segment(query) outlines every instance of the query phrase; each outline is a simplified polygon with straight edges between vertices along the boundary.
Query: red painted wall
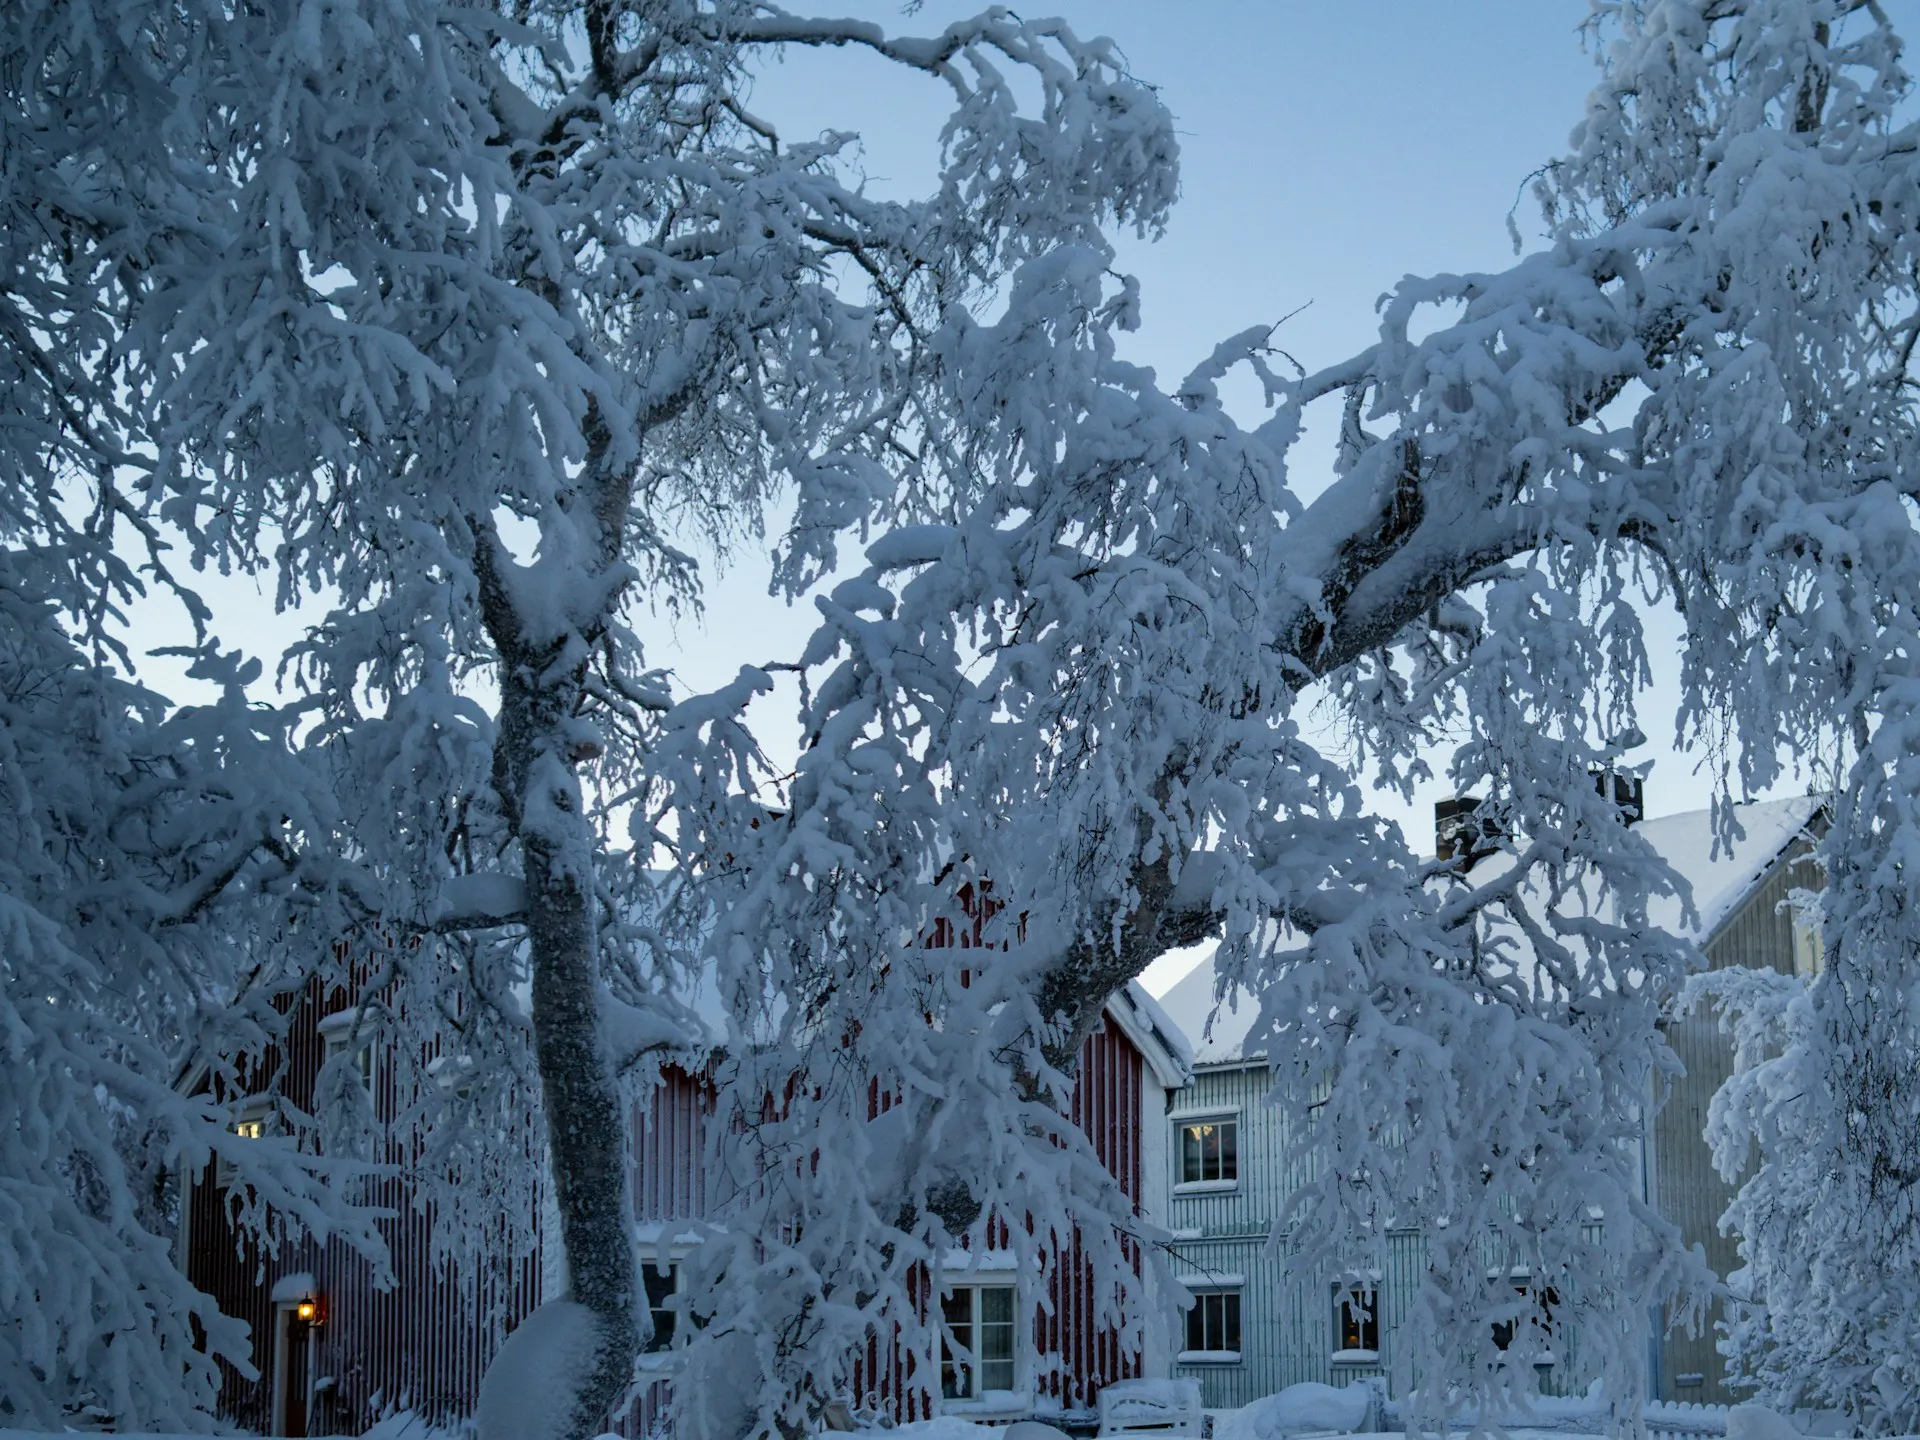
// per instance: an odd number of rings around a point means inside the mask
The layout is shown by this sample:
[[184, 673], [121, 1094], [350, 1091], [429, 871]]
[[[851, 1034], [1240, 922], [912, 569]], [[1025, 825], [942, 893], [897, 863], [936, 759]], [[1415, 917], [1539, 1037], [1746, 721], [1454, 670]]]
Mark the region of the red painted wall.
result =
[[[184, 1263], [190, 1280], [215, 1298], [224, 1312], [249, 1321], [257, 1379], [226, 1368], [220, 1406], [237, 1424], [265, 1433], [273, 1416], [274, 1330], [273, 1286], [280, 1278], [310, 1272], [327, 1306], [324, 1321], [314, 1332], [313, 1373], [321, 1385], [314, 1402], [311, 1434], [355, 1434], [393, 1410], [411, 1409], [437, 1419], [470, 1414], [484, 1369], [504, 1336], [538, 1302], [538, 1254], [511, 1254], [503, 1222], [501, 1246], [482, 1263], [456, 1271], [432, 1263], [432, 1210], [418, 1207], [414, 1187], [401, 1177], [371, 1183], [366, 1200], [397, 1213], [379, 1224], [389, 1246], [396, 1286], [377, 1290], [371, 1265], [337, 1240], [323, 1245], [307, 1239], [279, 1246], [277, 1254], [242, 1233], [229, 1219], [229, 1195], [210, 1166], [193, 1183], [185, 1200]], [[350, 1006], [344, 990], [323, 1001], [320, 982], [314, 981], [293, 1008], [285, 1044], [268, 1050], [256, 1073], [280, 1076], [280, 1091], [293, 1105], [310, 1112], [316, 1078], [326, 1055], [317, 1022]], [[372, 1079], [375, 1113], [386, 1122], [409, 1108], [414, 1097], [398, 1093], [393, 1068], [376, 1060]], [[408, 1159], [409, 1136], [396, 1136], [384, 1158], [396, 1164]]]
[[[540, 1258], [501, 1253], [456, 1275], [432, 1264], [431, 1213], [416, 1206], [411, 1186], [400, 1178], [379, 1182], [370, 1198], [398, 1213], [384, 1223], [398, 1285], [384, 1292], [374, 1288], [370, 1267], [340, 1244], [293, 1243], [270, 1255], [236, 1231], [210, 1168], [190, 1190], [184, 1250], [186, 1273], [226, 1311], [252, 1325], [257, 1380], [227, 1372], [221, 1398], [222, 1411], [246, 1428], [265, 1432], [272, 1421], [273, 1284], [283, 1276], [310, 1271], [326, 1300], [327, 1314], [315, 1337], [314, 1374], [329, 1380], [316, 1400], [313, 1433], [357, 1434], [385, 1413], [409, 1408], [439, 1420], [472, 1414], [481, 1377], [502, 1339], [539, 1302]], [[711, 1090], [703, 1080], [671, 1069], [632, 1113], [635, 1219], [640, 1222], [698, 1216], [708, 1205], [705, 1128], [713, 1111]], [[1090, 1408], [1102, 1384], [1140, 1374], [1140, 1360], [1095, 1313], [1092, 1280], [1075, 1247], [1049, 1282], [1050, 1309], [1035, 1302], [1030, 1335], [1042, 1362], [1039, 1390], [1067, 1409]], [[1083, 1047], [1071, 1115], [1137, 1207], [1141, 1193], [1141, 1104], [1147, 1068], [1137, 1048], [1110, 1025]], [[323, 1002], [317, 983], [298, 1001], [285, 1045], [264, 1057], [261, 1074], [280, 1070], [287, 1099], [308, 1110], [325, 1047], [315, 1025], [349, 1004], [344, 991]], [[904, 1420], [931, 1414], [937, 1373], [895, 1341], [875, 1338], [861, 1359], [859, 1385]], [[390, 1066], [375, 1064], [375, 1110], [385, 1120], [403, 1112], [411, 1097], [398, 1096]], [[660, 1417], [666, 1396], [655, 1386], [622, 1421], [623, 1432], [642, 1434]], [[402, 1161], [405, 1138], [394, 1140], [388, 1159]]]

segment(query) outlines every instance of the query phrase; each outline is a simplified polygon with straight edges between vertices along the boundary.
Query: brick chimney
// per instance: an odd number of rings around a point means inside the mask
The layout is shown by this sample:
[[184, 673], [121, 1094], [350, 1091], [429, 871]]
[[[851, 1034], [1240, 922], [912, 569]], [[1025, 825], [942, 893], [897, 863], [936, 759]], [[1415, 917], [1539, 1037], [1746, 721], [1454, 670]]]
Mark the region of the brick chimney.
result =
[[1643, 765], [1627, 769], [1604, 769], [1593, 771], [1592, 777], [1596, 792], [1604, 799], [1609, 799], [1615, 807], [1623, 824], [1629, 826], [1645, 817], [1645, 775], [1647, 767]]
[[1480, 860], [1495, 852], [1502, 832], [1496, 821], [1480, 812], [1484, 803], [1481, 797], [1467, 796], [1437, 801], [1435, 805], [1435, 857], [1444, 862], [1457, 862], [1462, 869], [1469, 868]]

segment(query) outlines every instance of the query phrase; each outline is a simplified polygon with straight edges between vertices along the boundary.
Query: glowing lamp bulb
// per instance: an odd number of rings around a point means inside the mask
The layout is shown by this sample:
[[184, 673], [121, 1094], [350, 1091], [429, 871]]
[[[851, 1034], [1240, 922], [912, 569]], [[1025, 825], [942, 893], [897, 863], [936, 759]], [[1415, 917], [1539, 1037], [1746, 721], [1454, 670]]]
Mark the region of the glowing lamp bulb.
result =
[[302, 1322], [312, 1322], [318, 1314], [318, 1306], [315, 1300], [311, 1298], [305, 1298], [298, 1302], [296, 1308], [296, 1315]]

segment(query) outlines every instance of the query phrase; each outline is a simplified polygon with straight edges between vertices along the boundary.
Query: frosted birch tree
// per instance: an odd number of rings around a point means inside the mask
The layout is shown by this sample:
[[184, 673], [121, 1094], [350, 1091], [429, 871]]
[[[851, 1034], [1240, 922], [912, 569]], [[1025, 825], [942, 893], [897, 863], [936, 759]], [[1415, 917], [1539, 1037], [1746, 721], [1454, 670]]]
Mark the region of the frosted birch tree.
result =
[[[174, 1256], [182, 1182], [217, 1158], [237, 1176], [236, 1205], [266, 1239], [304, 1231], [347, 1238], [379, 1262], [383, 1242], [353, 1185], [365, 1167], [317, 1154], [310, 1117], [289, 1110], [270, 1141], [240, 1140], [228, 1102], [287, 1019], [283, 1002], [314, 972], [309, 947], [286, 943], [288, 931], [332, 924], [323, 863], [338, 830], [325, 787], [295, 754], [286, 717], [250, 704], [245, 690], [261, 666], [222, 649], [157, 517], [137, 497], [155, 467], [137, 415], [139, 360], [127, 353], [127, 325], [160, 269], [215, 263], [218, 244], [204, 224], [209, 185], [173, 155], [191, 144], [196, 115], [169, 85], [209, 63], [207, 15], [191, 7], [26, 4], [0, 20], [0, 505], [0, 1116], [0, 1423], [57, 1431], [86, 1409], [125, 1428], [208, 1429], [222, 1360], [248, 1364], [247, 1332], [189, 1285]], [[178, 707], [135, 678], [144, 661], [123, 643], [128, 612], [167, 607], [184, 623], [191, 671], [216, 699]]]
[[[189, 11], [201, 27], [170, 81], [186, 112], [169, 159], [197, 191], [195, 250], [153, 273], [126, 325], [128, 405], [160, 461], [137, 478], [132, 504], [184, 534], [192, 560], [274, 574], [283, 600], [318, 595], [331, 612], [293, 656], [312, 761], [338, 780], [355, 871], [328, 882], [381, 926], [419, 936], [485, 931], [495, 957], [524, 954], [535, 1056], [571, 1304], [592, 1338], [552, 1405], [558, 1434], [592, 1435], [629, 1382], [644, 1322], [630, 1237], [619, 1044], [674, 1037], [682, 1012], [620, 956], [628, 919], [606, 859], [610, 818], [648, 788], [650, 742], [667, 690], [644, 662], [636, 617], [691, 602], [698, 591], [686, 543], [757, 534], [766, 503], [785, 486], [802, 517], [782, 555], [782, 575], [797, 584], [832, 567], [845, 530], [889, 521], [941, 481], [952, 416], [939, 338], [1017, 266], [1073, 247], [1102, 246], [1102, 225], [1158, 226], [1175, 189], [1169, 117], [1108, 44], [995, 9], [918, 39], [751, 2], [468, 6], [414, 3]], [[917, 203], [879, 202], [848, 174], [845, 135], [786, 137], [750, 110], [747, 66], [781, 45], [855, 46], [952, 96], [938, 185]], [[510, 974], [490, 997], [512, 1010]]]
[[[819, 600], [823, 624], [806, 655], [799, 769], [769, 774], [737, 716], [768, 673], [667, 716], [684, 858], [732, 879], [712, 948], [736, 997], [768, 997], [758, 1032], [780, 1072], [811, 1075], [786, 1145], [788, 1226], [805, 1240], [860, 1196], [888, 1255], [930, 1253], [993, 1216], [1060, 1222], [1005, 1154], [1019, 1136], [1071, 1152], [1056, 1123], [1077, 1050], [1111, 992], [1167, 947], [1220, 934], [1222, 983], [1258, 994], [1280, 1102], [1301, 1118], [1318, 1169], [1287, 1217], [1298, 1270], [1384, 1268], [1387, 1230], [1419, 1225], [1430, 1266], [1410, 1304], [1399, 1361], [1424, 1377], [1416, 1423], [1438, 1423], [1447, 1405], [1517, 1383], [1571, 1323], [1623, 1426], [1638, 1425], [1649, 1307], [1696, 1318], [1710, 1279], [1639, 1196], [1629, 1159], [1655, 1069], [1673, 1064], [1655, 1026], [1698, 955], [1647, 925], [1646, 900], [1679, 884], [1595, 786], [1639, 727], [1646, 607], [1671, 603], [1686, 622], [1680, 738], [1703, 754], [1727, 801], [1804, 765], [1845, 776], [1826, 850], [1830, 970], [1813, 992], [1820, 1144], [1756, 1176], [1733, 1217], [1770, 1219], [1751, 1280], [1783, 1286], [1783, 1310], [1733, 1338], [1778, 1399], [1817, 1394], [1818, 1339], [1889, 1326], [1842, 1382], [1907, 1396], [1901, 1319], [1879, 1304], [1839, 1322], [1860, 1295], [1912, 1295], [1911, 1273], [1821, 1298], [1829, 1322], [1798, 1326], [1787, 1235], [1859, 1268], [1913, 1252], [1881, 1246], [1912, 1214], [1912, 661], [1920, 588], [1912, 395], [1920, 200], [1900, 43], [1879, 5], [1828, 0], [1652, 0], [1597, 6], [1590, 31], [1602, 73], [1569, 153], [1542, 174], [1548, 243], [1504, 272], [1404, 280], [1386, 299], [1378, 343], [1338, 365], [1289, 374], [1264, 328], [1231, 340], [1171, 394], [1114, 353], [1135, 301], [1094, 245], [1028, 263], [993, 319], [954, 318], [939, 342], [956, 415], [945, 488], [866, 550], [867, 566]], [[1355, 778], [1302, 731], [1303, 704], [1331, 704], [1364, 767], [1404, 787], [1448, 744], [1452, 784], [1480, 796], [1506, 862], [1468, 872], [1418, 861], [1403, 836], [1369, 816]], [[1293, 479], [1287, 463], [1308, 406], [1342, 406], [1337, 473]], [[987, 886], [998, 917], [960, 964], [912, 943]], [[806, 1301], [822, 1316], [878, 1290], [881, 1280], [810, 1250]], [[1274, 416], [1248, 432], [1223, 412], [1216, 382], [1244, 364], [1266, 384]], [[1812, 1172], [1844, 1174], [1850, 1208], [1882, 1206], [1875, 1228], [1830, 1224]], [[860, 1085], [842, 1087], [821, 1039], [859, 1035]], [[801, 1367], [829, 1375], [839, 1336], [820, 1323]]]
[[[96, 217], [128, 297], [82, 307], [121, 364], [76, 380], [81, 411], [124, 414], [124, 516], [177, 529], [193, 558], [274, 574], [284, 599], [319, 596], [329, 615], [292, 657], [307, 761], [340, 798], [287, 857], [331, 903], [425, 938], [414, 967], [531, 1034], [572, 1292], [593, 1342], [555, 1407], [560, 1434], [589, 1435], [629, 1382], [641, 1331], [614, 1070], [638, 1052], [694, 1038], [681, 1002], [706, 963], [728, 1012], [724, 1078], [740, 1106], [737, 1186], [696, 1261], [680, 1390], [690, 1425], [735, 1434], [811, 1425], [871, 1333], [916, 1312], [924, 1267], [997, 1220], [1036, 1271], [1083, 1255], [1111, 1320], [1138, 1333], [1144, 1229], [1063, 1115], [1076, 1053], [1111, 993], [1169, 945], [1221, 935], [1224, 976], [1258, 991], [1282, 1102], [1308, 1117], [1318, 1173], [1290, 1217], [1303, 1266], [1367, 1266], [1392, 1226], [1421, 1225], [1432, 1262], [1407, 1328], [1426, 1410], [1507, 1384], [1555, 1341], [1536, 1300], [1553, 1290], [1631, 1423], [1650, 1306], [1705, 1293], [1669, 1226], [1639, 1202], [1626, 1152], [1661, 1047], [1655, 1023], [1694, 957], [1644, 925], [1646, 898], [1676, 883], [1592, 785], [1639, 723], [1644, 605], [1672, 601], [1687, 621], [1683, 726], [1730, 792], [1773, 782], [1798, 748], [1854, 767], [1829, 846], [1830, 1064], [1850, 1053], [1842, 1015], [1871, 1015], [1876, 1043], [1908, 1044], [1904, 1011], [1858, 1000], [1904, 992], [1915, 519], [1910, 394], [1917, 202], [1898, 41], [1879, 7], [1840, 0], [1646, 0], [1595, 11], [1601, 78], [1569, 154], [1544, 174], [1547, 244], [1505, 272], [1403, 281], [1363, 353], [1302, 374], [1256, 326], [1170, 390], [1115, 350], [1141, 299], [1115, 268], [1105, 226], [1157, 226], [1174, 194], [1170, 121], [1109, 45], [995, 10], [920, 40], [753, 3], [553, 4], [502, 9], [395, 3], [165, 12], [34, 11], [9, 34], [34, 64], [101, 25], [162, 65], [144, 177], [159, 213], [122, 203]], [[794, 508], [776, 574], [796, 594], [829, 576], [802, 679], [800, 766], [770, 772], [744, 716], [776, 671], [750, 665], [724, 692], [675, 703], [639, 643], [649, 609], [694, 600], [699, 544], [753, 536], [775, 494]], [[920, 71], [955, 97], [936, 191], [917, 203], [879, 203], [847, 176], [848, 137], [788, 138], [750, 109], [749, 66], [778, 45], [842, 45]], [[1423, 864], [1300, 722], [1323, 699], [1374, 776], [1408, 785], [1444, 738], [1454, 785], [1486, 795], [1509, 861], [1480, 872]], [[1311, 406], [1342, 416], [1336, 474], [1293, 475], [1295, 440]], [[1265, 384], [1273, 415], [1249, 430], [1226, 413], [1217, 385], [1238, 366]], [[1892, 1164], [1889, 1111], [1856, 1106], [1827, 1133]], [[677, 861], [672, 893], [638, 904], [649, 851]], [[928, 948], [938, 923], [979, 919], [983, 945]], [[1487, 1282], [1488, 1236], [1537, 1292]], [[667, 922], [679, 906], [705, 958], [683, 959]]]

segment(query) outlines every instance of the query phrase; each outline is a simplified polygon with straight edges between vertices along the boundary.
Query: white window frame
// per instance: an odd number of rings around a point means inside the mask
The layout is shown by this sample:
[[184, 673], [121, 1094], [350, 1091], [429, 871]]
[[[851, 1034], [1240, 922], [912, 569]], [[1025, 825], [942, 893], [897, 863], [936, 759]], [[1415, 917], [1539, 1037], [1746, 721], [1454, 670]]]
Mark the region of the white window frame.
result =
[[[1334, 1365], [1378, 1365], [1383, 1343], [1384, 1319], [1381, 1276], [1376, 1270], [1351, 1275], [1333, 1283], [1331, 1298], [1331, 1316], [1333, 1347], [1329, 1362]], [[1348, 1348], [1344, 1344], [1343, 1312], [1349, 1296], [1370, 1295], [1375, 1346]]]
[[[662, 1344], [657, 1329], [641, 1351], [643, 1356], [661, 1355], [686, 1344], [685, 1326], [686, 1316], [682, 1311], [668, 1310], [671, 1332]], [[684, 1270], [681, 1253], [674, 1253], [664, 1267], [665, 1278], [670, 1282], [663, 1298], [670, 1300], [684, 1292]], [[640, 1261], [642, 1289], [650, 1314], [658, 1313], [663, 1308], [652, 1304], [652, 1294], [646, 1288], [647, 1277], [659, 1277], [662, 1272], [655, 1253], [642, 1253]], [[675, 1246], [675, 1252], [684, 1247]]]
[[322, 1018], [315, 1027], [322, 1040], [324, 1048], [323, 1063], [329, 1063], [343, 1054], [356, 1053], [363, 1087], [373, 1094], [375, 1059], [373, 1021], [360, 1007], [354, 1006]]
[[[941, 1292], [938, 1346], [940, 1406], [944, 1412], [999, 1411], [1002, 1407], [985, 1399], [989, 1392], [1012, 1394], [1024, 1409], [1028, 1399], [1023, 1383], [1027, 1371], [1024, 1290], [1013, 1273], [971, 1272], [962, 1277], [948, 1277]], [[1007, 1292], [1011, 1298], [1011, 1337], [1008, 1357], [1004, 1361], [983, 1359], [978, 1348], [982, 1325], [982, 1293], [990, 1290]], [[966, 1348], [972, 1358], [964, 1361], [953, 1347], [945, 1312], [948, 1301], [963, 1294], [968, 1296], [969, 1328]], [[985, 1385], [982, 1373], [988, 1365], [1005, 1363], [1010, 1366], [1010, 1384], [1005, 1387]], [[966, 1378], [966, 1393], [950, 1396], [946, 1393], [949, 1368]]]
[[[1236, 1106], [1181, 1111], [1169, 1115], [1172, 1131], [1173, 1194], [1178, 1197], [1231, 1193], [1239, 1189], [1244, 1175], [1244, 1149], [1241, 1143], [1243, 1128], [1241, 1110]], [[1235, 1133], [1234, 1160], [1235, 1172], [1233, 1178], [1187, 1179], [1185, 1171], [1185, 1135], [1188, 1128], [1207, 1124], [1232, 1124]]]
[[1817, 977], [1825, 968], [1824, 938], [1821, 913], [1817, 905], [1805, 906], [1789, 904], [1794, 973], [1803, 978]]
[[464, 1099], [471, 1094], [476, 1066], [471, 1056], [463, 1054], [453, 1055], [443, 1053], [430, 1060], [426, 1067], [426, 1073], [442, 1095]]
[[[1244, 1280], [1238, 1276], [1218, 1276], [1203, 1280], [1183, 1280], [1193, 1297], [1193, 1304], [1180, 1318], [1182, 1340], [1192, 1340], [1190, 1328], [1195, 1314], [1201, 1315], [1202, 1340], [1206, 1338], [1205, 1303], [1213, 1298], [1221, 1301], [1221, 1348], [1182, 1348], [1175, 1356], [1176, 1363], [1184, 1365], [1235, 1365], [1243, 1363], [1247, 1319]], [[1230, 1348], [1226, 1346], [1227, 1297], [1232, 1297], [1238, 1346]]]
[[[673, 1281], [672, 1296], [686, 1294], [684, 1265], [701, 1241], [692, 1221], [644, 1222], [635, 1228], [634, 1237], [642, 1273], [643, 1295], [646, 1274], [659, 1272], [663, 1253], [665, 1267]], [[666, 1356], [686, 1343], [686, 1330], [691, 1318], [684, 1312], [676, 1312], [674, 1318], [674, 1336], [667, 1346], [643, 1351], [640, 1362], [643, 1367], [662, 1364]], [[663, 1250], [661, 1242], [664, 1236], [666, 1242]]]

